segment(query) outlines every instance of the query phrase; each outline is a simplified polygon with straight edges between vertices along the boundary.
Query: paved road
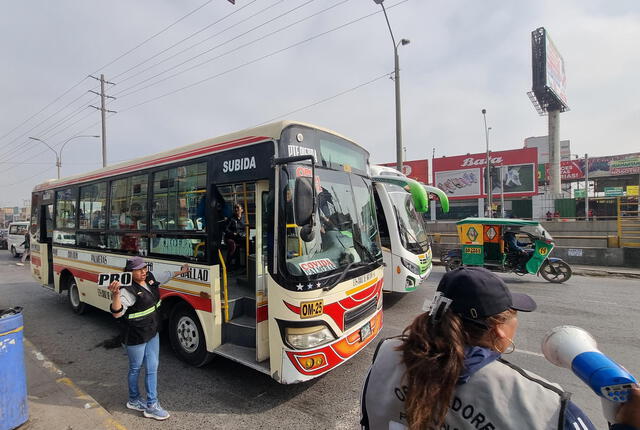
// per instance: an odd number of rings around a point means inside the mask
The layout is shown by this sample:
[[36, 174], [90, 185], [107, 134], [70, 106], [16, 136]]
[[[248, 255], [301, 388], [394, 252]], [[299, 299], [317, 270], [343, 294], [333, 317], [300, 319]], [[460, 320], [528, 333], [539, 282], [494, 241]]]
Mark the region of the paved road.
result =
[[[98, 344], [118, 333], [111, 316], [96, 310], [79, 317], [70, 311], [66, 298], [36, 285], [26, 267], [18, 267], [6, 251], [0, 251], [0, 308], [16, 305], [24, 305], [25, 335], [78, 385], [92, 396], [118, 420], [130, 429], [182, 429], [207, 428], [226, 429], [283, 428], [358, 429], [359, 391], [375, 348], [371, 345], [348, 363], [321, 378], [303, 384], [283, 386], [264, 375], [220, 357], [204, 368], [190, 368], [173, 356], [166, 338], [162, 339], [159, 384], [160, 400], [173, 416], [168, 422], [160, 423], [144, 418], [124, 407], [126, 399], [126, 357], [121, 349], [105, 349]], [[533, 277], [518, 278], [514, 275], [503, 275], [511, 290], [531, 294], [540, 305], [537, 312], [520, 315], [520, 328], [516, 340], [517, 350], [509, 359], [519, 365], [559, 383], [574, 394], [574, 399], [592, 418], [598, 428], [605, 428], [597, 398], [568, 371], [554, 367], [539, 355], [541, 339], [546, 331], [558, 325], [571, 324], [586, 328], [594, 335], [603, 349], [634, 373], [640, 376], [639, 345], [640, 324], [634, 312], [640, 307], [640, 282], [636, 279], [617, 279], [574, 277], [565, 285], [557, 286]], [[396, 335], [419, 313], [425, 299], [431, 299], [435, 285], [444, 273], [437, 267], [426, 287], [409, 295], [385, 297], [385, 325], [382, 336]]]

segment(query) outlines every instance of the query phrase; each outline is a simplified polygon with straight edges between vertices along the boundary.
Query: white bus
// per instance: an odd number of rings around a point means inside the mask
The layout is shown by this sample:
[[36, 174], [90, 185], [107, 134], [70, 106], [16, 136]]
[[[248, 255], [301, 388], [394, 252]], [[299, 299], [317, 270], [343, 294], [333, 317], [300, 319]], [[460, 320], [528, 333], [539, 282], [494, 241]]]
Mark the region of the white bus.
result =
[[[192, 365], [205, 365], [214, 354], [235, 360], [267, 374], [283, 384], [310, 380], [344, 363], [374, 339], [382, 327], [382, 261], [367, 151], [336, 133], [306, 124], [284, 121], [239, 132], [36, 186], [32, 198], [32, 274], [42, 285], [67, 294], [74, 312], [83, 313], [89, 305], [107, 311], [111, 300], [109, 289], [97, 286], [98, 273], [122, 270], [128, 257], [142, 254], [154, 270], [177, 270], [184, 262], [190, 263], [191, 272], [160, 287], [163, 315], [168, 321], [170, 343], [179, 357]], [[227, 230], [233, 206], [242, 206], [244, 230], [231, 236]], [[236, 261], [232, 271], [227, 266], [230, 260]]]
[[434, 193], [440, 198], [443, 210], [448, 211], [448, 200], [444, 192], [434, 187], [424, 185], [408, 178], [393, 168], [382, 166], [372, 166], [372, 174], [374, 181], [374, 193], [384, 261], [384, 291], [404, 293], [414, 291], [421, 283], [427, 279], [432, 269], [432, 253], [427, 228], [421, 213], [428, 211], [428, 193]]

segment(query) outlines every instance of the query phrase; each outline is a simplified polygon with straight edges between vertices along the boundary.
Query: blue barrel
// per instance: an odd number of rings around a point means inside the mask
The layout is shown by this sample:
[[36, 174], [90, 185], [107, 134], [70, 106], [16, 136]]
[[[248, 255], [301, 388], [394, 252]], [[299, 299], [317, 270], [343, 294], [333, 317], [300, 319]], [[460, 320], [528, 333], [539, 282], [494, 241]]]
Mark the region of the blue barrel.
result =
[[0, 430], [12, 430], [28, 420], [28, 410], [26, 377], [24, 357], [23, 334], [23, 320], [21, 309], [0, 312]]

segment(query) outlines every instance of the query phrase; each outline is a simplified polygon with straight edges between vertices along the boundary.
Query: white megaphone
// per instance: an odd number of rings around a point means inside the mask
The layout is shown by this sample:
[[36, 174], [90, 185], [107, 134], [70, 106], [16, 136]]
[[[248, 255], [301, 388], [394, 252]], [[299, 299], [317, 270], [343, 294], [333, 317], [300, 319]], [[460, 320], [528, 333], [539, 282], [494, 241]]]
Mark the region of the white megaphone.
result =
[[547, 360], [558, 366], [570, 369], [599, 396], [608, 401], [603, 403], [605, 415], [609, 421], [615, 415], [616, 405], [610, 402], [623, 403], [627, 401], [632, 387], [637, 383], [636, 378], [620, 365], [599, 351], [595, 339], [585, 330], [578, 327], [566, 325], [554, 328], [545, 335], [542, 344], [542, 351]]

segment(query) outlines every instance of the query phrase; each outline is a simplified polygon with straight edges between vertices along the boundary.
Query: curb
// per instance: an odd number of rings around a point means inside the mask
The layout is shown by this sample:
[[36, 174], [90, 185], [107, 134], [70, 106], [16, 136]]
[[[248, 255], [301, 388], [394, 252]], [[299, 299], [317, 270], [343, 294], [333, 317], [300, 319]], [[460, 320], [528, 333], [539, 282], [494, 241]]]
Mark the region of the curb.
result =
[[[77, 386], [70, 378], [42, 353], [26, 338], [23, 338], [27, 370], [31, 366], [33, 373], [30, 378], [45, 378], [44, 382], [34, 387], [28, 382], [28, 398], [30, 414], [29, 420], [20, 428], [28, 429], [51, 428], [52, 419], [59, 420], [64, 417], [68, 417], [74, 424], [68, 422], [64, 424], [64, 428], [86, 428], [112, 430], [128, 430], [125, 426], [120, 423], [92, 397]], [[43, 391], [40, 396], [31, 394], [39, 389]], [[42, 386], [49, 385], [50, 389]], [[92, 427], [84, 427], [88, 425]]]
[[[601, 277], [615, 277], [619, 278], [640, 279], [640, 273], [627, 272], [623, 272], [612, 270], [592, 269], [584, 267], [572, 267], [572, 275], [584, 276]], [[434, 266], [443, 266], [440, 260], [433, 259], [432, 261]]]

